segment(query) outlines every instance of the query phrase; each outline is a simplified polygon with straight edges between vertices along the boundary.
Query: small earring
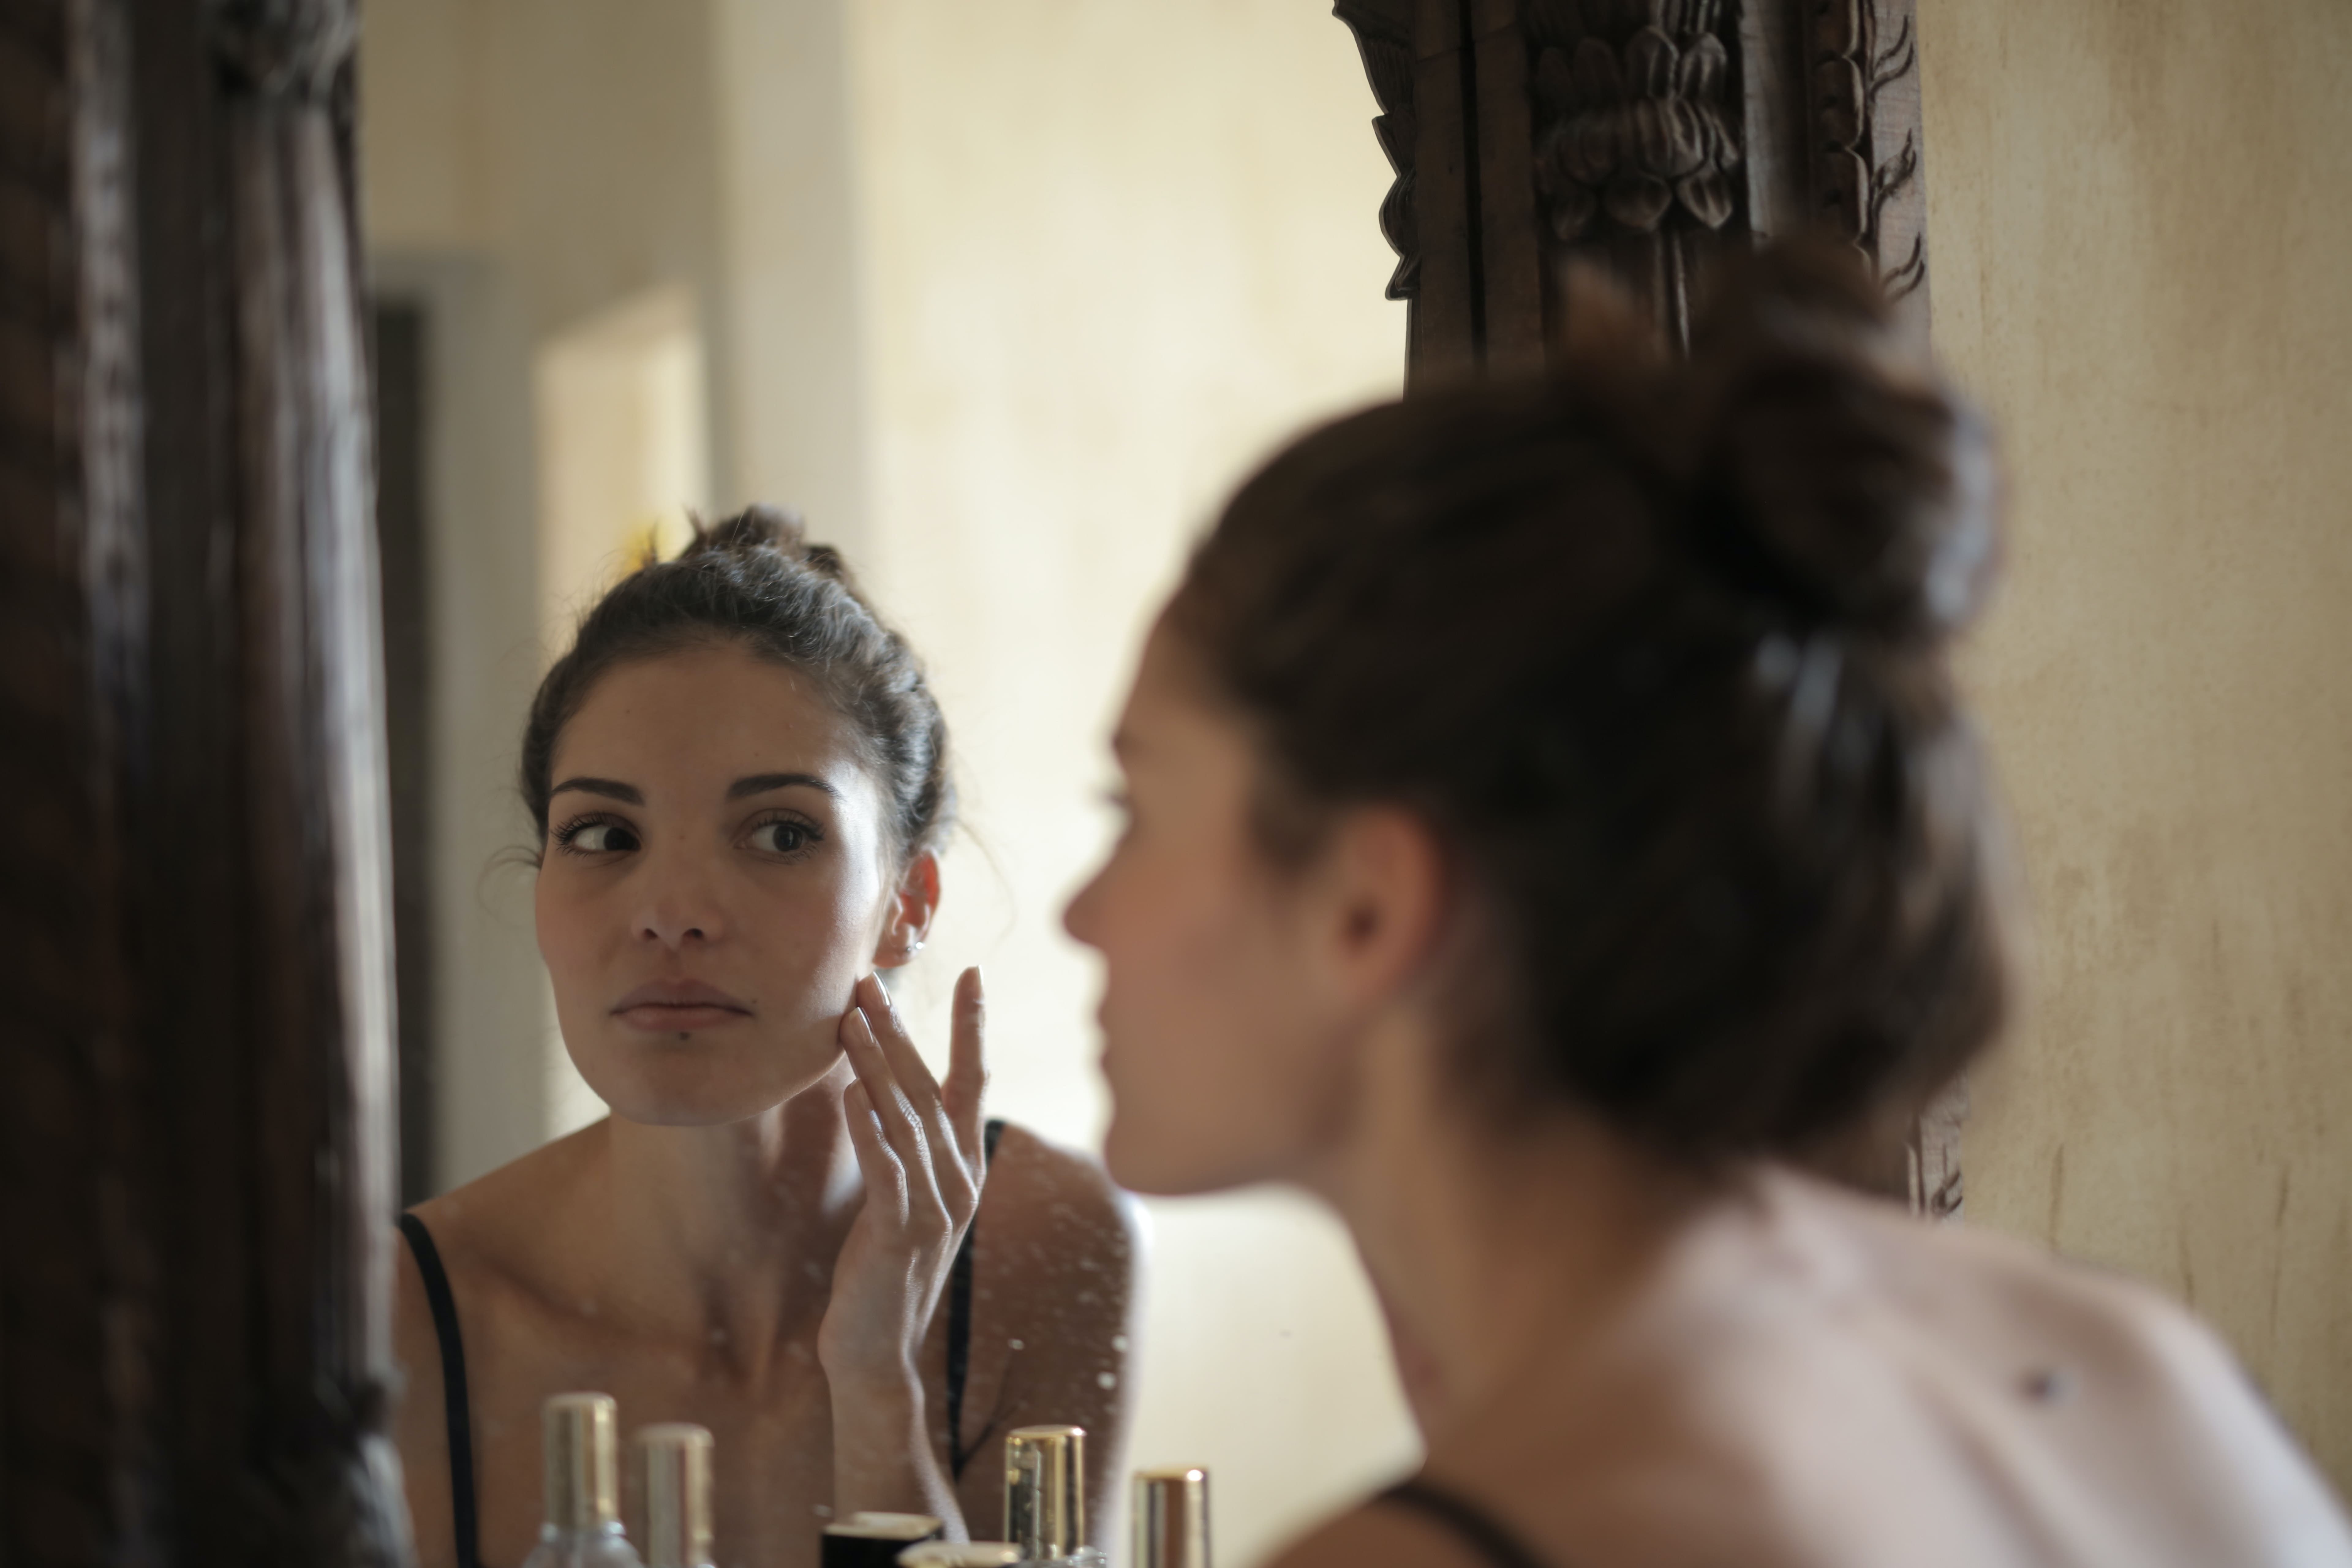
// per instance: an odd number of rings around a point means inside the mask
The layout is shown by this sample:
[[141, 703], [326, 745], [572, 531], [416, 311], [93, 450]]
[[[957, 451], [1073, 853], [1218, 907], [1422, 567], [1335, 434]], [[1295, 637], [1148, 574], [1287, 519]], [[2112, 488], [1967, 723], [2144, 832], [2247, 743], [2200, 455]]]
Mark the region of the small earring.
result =
[[906, 956], [910, 959], [920, 952], [925, 944], [921, 939], [910, 939], [906, 945]]

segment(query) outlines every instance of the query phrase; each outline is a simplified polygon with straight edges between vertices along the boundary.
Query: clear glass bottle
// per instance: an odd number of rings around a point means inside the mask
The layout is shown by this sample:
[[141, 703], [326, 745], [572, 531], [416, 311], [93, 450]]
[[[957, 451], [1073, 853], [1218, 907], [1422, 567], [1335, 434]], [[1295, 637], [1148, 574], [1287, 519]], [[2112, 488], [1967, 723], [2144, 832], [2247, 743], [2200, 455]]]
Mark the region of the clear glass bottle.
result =
[[633, 1439], [644, 1501], [643, 1541], [646, 1568], [712, 1568], [711, 1485], [713, 1438], [703, 1426], [680, 1423], [650, 1426], [638, 1430]]
[[1105, 1553], [1085, 1544], [1084, 1428], [1074, 1426], [1042, 1426], [1013, 1429], [1006, 1438], [1006, 1496], [1004, 1527], [1008, 1541], [1021, 1551], [1024, 1561], [1077, 1568], [1106, 1568]]
[[593, 1393], [573, 1393], [551, 1396], [542, 1408], [544, 1521], [539, 1542], [525, 1561], [524, 1568], [645, 1568], [629, 1542], [618, 1517], [618, 1468], [615, 1402], [608, 1395]]
[[1197, 1467], [1137, 1472], [1135, 1479], [1133, 1527], [1135, 1548], [1132, 1568], [1211, 1568], [1207, 1471]]

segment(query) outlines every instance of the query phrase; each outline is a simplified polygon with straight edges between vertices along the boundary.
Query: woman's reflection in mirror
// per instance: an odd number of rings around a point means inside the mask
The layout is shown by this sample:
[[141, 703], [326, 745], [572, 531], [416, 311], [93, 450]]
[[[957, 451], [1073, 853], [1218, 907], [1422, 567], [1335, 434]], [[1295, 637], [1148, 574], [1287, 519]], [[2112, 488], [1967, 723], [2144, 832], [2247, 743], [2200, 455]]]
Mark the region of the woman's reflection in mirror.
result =
[[617, 1397], [623, 1427], [688, 1420], [715, 1433], [717, 1540], [722, 1561], [813, 1563], [825, 1519], [862, 1509], [924, 1512], [995, 1531], [1003, 1433], [1026, 1424], [1071, 1421], [1088, 1427], [1099, 1482], [1118, 1462], [1134, 1244], [1129, 1211], [1093, 1163], [983, 1118], [983, 997], [977, 970], [956, 985], [948, 1073], [935, 1082], [877, 976], [919, 951], [941, 898], [939, 850], [953, 816], [946, 729], [910, 648], [861, 599], [832, 550], [805, 543], [796, 519], [756, 510], [702, 531], [677, 560], [643, 564], [591, 610], [534, 700], [522, 744], [521, 789], [538, 831], [536, 924], [566, 1051], [612, 1114], [404, 1216], [396, 1326], [408, 1381], [397, 1425], [421, 1559], [426, 1564], [520, 1562], [540, 1526], [539, 1407], [552, 1393], [593, 1388]]
[[1152, 634], [1115, 738], [1129, 816], [1123, 837], [1066, 921], [1104, 956], [1108, 1168], [1127, 1187], [1178, 1194], [1281, 1180], [1321, 1194], [1349, 1225], [1386, 1310], [1428, 1455], [1423, 1475], [1296, 1545], [1288, 1568], [1382, 1563], [2078, 1565], [2352, 1563], [2340, 1512], [2211, 1333], [2156, 1292], [1980, 1232], [1937, 1226], [1800, 1173], [1807, 1156], [1911, 1111], [1992, 1038], [2014, 994], [2007, 874], [1990, 768], [1952, 677], [1948, 645], [1981, 605], [1997, 556], [1996, 480], [1985, 426], [1896, 344], [1876, 289], [1832, 255], [1768, 256], [1726, 292], [1687, 364], [1654, 363], [1591, 297], [1573, 299], [1584, 342], [1550, 380], [1432, 393], [1312, 432], [1248, 481], [1202, 547]]

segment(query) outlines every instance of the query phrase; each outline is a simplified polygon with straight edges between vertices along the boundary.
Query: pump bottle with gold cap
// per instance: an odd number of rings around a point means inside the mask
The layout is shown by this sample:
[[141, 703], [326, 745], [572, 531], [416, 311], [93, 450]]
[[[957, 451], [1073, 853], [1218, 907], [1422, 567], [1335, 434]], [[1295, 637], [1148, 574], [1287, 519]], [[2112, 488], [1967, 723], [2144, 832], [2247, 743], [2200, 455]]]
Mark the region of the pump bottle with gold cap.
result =
[[1135, 1547], [1132, 1568], [1211, 1568], [1207, 1471], [1196, 1466], [1142, 1471], [1135, 1476], [1133, 1516]]
[[558, 1394], [547, 1401], [542, 1411], [544, 1520], [539, 1542], [526, 1561], [523, 1568], [645, 1568], [626, 1538], [618, 1516], [618, 1464], [615, 1402], [608, 1395], [592, 1393]]
[[1039, 1426], [1014, 1429], [1005, 1438], [1006, 1491], [1004, 1527], [1009, 1542], [1020, 1550], [1024, 1563], [1061, 1564], [1075, 1568], [1103, 1568], [1107, 1559], [1101, 1551], [1085, 1544], [1085, 1430], [1076, 1426]]

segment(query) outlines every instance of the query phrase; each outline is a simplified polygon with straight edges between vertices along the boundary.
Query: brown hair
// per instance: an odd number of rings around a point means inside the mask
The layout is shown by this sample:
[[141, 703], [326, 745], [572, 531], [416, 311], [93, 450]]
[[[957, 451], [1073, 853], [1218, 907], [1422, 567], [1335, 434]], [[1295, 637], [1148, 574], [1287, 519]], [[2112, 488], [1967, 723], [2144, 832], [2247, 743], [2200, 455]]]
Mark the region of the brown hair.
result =
[[1683, 1158], [1808, 1151], [1851, 1133], [1874, 1111], [1940, 1084], [1996, 1031], [2010, 989], [1997, 815], [1982, 751], [1953, 688], [1945, 646], [1986, 597], [1998, 549], [1990, 439], [1979, 418], [1900, 353], [1877, 289], [1829, 252], [1785, 251], [1759, 258], [1708, 315], [1687, 364], [1668, 369], [1617, 349], [1538, 384], [1478, 385], [1374, 408], [1306, 436], [1246, 483], [1193, 558], [1170, 619], [1263, 742], [1260, 837], [1276, 858], [1297, 860], [1337, 807], [1402, 803], [1433, 826], [1503, 940], [1503, 1016], [1463, 1043], [1473, 1066], [1570, 1097], [1619, 1128]]
[[694, 540], [671, 562], [648, 560], [604, 595], [581, 620], [572, 648], [549, 670], [531, 705], [521, 747], [520, 789], [542, 845], [546, 839], [552, 757], [559, 736], [603, 674], [616, 665], [699, 646], [730, 643], [805, 676], [856, 731], [890, 815], [888, 827], [901, 858], [936, 846], [952, 825], [954, 803], [945, 723], [911, 648], [875, 612], [856, 587], [839, 553], [827, 545], [807, 543], [800, 518], [771, 508], [753, 508], [712, 525], [696, 524]]

